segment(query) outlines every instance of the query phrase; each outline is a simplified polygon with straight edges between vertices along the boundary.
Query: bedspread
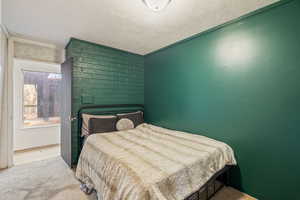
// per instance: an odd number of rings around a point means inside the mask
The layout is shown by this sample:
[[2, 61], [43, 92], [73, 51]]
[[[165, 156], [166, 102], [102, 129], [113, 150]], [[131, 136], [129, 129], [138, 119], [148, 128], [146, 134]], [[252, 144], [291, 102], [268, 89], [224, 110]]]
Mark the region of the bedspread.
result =
[[142, 124], [134, 129], [109, 133], [95, 134], [88, 137], [83, 147], [76, 170], [76, 177], [80, 180], [92, 186], [97, 192], [99, 200], [182, 200], [199, 189], [217, 172], [227, 165], [236, 165], [233, 150], [229, 146], [224, 143], [199, 135], [191, 134], [167, 129], [147, 124]]

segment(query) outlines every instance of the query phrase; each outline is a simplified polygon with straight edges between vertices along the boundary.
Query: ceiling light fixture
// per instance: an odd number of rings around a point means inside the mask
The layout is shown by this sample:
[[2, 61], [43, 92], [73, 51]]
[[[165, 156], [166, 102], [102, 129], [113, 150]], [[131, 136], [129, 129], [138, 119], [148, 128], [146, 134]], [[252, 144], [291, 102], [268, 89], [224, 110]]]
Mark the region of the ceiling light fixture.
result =
[[142, 0], [147, 7], [156, 12], [160, 11], [164, 9], [169, 5], [172, 0]]

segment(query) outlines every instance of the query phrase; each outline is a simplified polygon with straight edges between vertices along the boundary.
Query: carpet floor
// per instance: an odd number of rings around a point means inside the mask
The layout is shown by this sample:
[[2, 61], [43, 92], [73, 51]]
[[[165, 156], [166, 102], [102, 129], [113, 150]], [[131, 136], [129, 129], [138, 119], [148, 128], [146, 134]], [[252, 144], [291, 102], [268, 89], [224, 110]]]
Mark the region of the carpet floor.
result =
[[[85, 195], [79, 188], [80, 183], [76, 179], [72, 170], [68, 168], [68, 167], [60, 157], [34, 162], [33, 163], [16, 166], [12, 168], [0, 171], [0, 199], [3, 200], [96, 200], [97, 198], [95, 193], [89, 196]], [[223, 188], [212, 200], [251, 200], [253, 199], [231, 188]]]

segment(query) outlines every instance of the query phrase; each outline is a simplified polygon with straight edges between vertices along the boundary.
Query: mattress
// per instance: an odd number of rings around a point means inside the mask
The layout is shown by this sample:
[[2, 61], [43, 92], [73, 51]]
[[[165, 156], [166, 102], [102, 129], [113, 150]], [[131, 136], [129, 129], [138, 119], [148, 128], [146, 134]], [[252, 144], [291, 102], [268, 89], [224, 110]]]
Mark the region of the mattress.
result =
[[199, 135], [191, 134], [167, 129], [147, 124], [142, 124], [134, 129], [109, 133], [94, 134], [88, 137], [83, 147], [76, 170], [76, 177], [80, 180], [96, 190], [99, 200], [182, 200], [198, 190], [216, 173], [227, 165], [235, 165], [236, 163], [233, 150], [227, 144]]

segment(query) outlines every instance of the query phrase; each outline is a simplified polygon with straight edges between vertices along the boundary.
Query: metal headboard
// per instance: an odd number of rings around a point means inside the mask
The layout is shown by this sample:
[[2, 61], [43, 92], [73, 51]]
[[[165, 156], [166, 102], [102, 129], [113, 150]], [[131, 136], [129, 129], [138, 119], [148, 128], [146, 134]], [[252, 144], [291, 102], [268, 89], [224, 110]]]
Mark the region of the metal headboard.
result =
[[[78, 119], [80, 118], [82, 113], [84, 110], [93, 109], [98, 109], [111, 108], [115, 109], [113, 108], [139, 108], [143, 110], [144, 110], [144, 105], [142, 104], [114, 104], [110, 105], [92, 105], [82, 106], [78, 111]], [[108, 111], [103, 111], [103, 113], [107, 112]], [[111, 110], [114, 111], [118, 111], [116, 110]]]
[[[142, 104], [113, 104], [111, 105], [91, 105], [83, 106], [79, 109], [77, 114], [78, 124], [81, 125], [82, 116], [82, 112], [83, 114], [85, 110], [96, 109], [100, 109], [100, 111], [97, 111], [97, 114], [114, 114], [120, 112], [126, 112], [136, 110], [144, 110], [144, 105]], [[101, 111], [101, 109], [108, 109], [106, 108], [112, 109], [114, 110], [109, 110]], [[132, 109], [126, 110], [124, 108], [135, 108], [137, 109]], [[123, 108], [122, 110], [116, 110], [119, 108]]]

